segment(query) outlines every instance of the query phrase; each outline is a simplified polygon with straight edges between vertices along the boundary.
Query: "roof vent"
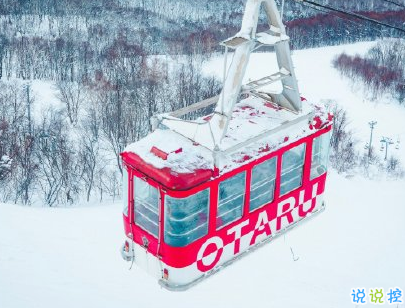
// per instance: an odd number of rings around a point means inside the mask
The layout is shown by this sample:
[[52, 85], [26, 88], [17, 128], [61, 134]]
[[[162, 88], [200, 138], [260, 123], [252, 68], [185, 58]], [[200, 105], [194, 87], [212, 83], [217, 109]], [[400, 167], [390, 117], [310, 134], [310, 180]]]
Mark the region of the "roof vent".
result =
[[165, 152], [161, 150], [154, 146], [153, 146], [150, 151], [152, 153], [158, 157], [164, 160], [167, 160], [168, 156], [168, 153]]
[[178, 149], [169, 153], [164, 152], [164, 151], [157, 148], [158, 147], [153, 146], [150, 151], [152, 153], [156, 156], [164, 160], [168, 160], [167, 159], [170, 153], [174, 153], [177, 154], [182, 152], [183, 151], [182, 148], [178, 148]]

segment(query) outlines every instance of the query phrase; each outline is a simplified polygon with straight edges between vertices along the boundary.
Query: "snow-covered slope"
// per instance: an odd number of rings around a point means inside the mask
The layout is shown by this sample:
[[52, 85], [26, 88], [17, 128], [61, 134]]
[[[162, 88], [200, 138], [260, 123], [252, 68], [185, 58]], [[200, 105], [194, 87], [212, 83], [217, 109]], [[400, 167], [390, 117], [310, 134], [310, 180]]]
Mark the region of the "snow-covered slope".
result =
[[[376, 42], [363, 42], [349, 45], [327, 47], [294, 51], [293, 60], [301, 94], [311, 102], [316, 103], [325, 100], [333, 100], [347, 111], [351, 123], [350, 127], [355, 130], [356, 137], [359, 141], [360, 151], [369, 140], [370, 128], [367, 122], [374, 121], [378, 122], [374, 130], [373, 147], [379, 148], [381, 136], [391, 137], [395, 143], [398, 139], [402, 145], [398, 151], [391, 147], [393, 154], [405, 164], [405, 108], [389, 98], [383, 98], [374, 102], [367, 99], [360, 83], [355, 84], [349, 78], [341, 78], [340, 73], [332, 67], [332, 61], [336, 56], [344, 52], [350, 55], [365, 54]], [[274, 54], [259, 53], [251, 56], [251, 60], [245, 76], [245, 82], [250, 79], [255, 80], [267, 75], [276, 69], [276, 60]], [[219, 57], [212, 60], [205, 68], [206, 74], [215, 74], [222, 79], [223, 58]], [[275, 84], [269, 89], [280, 90], [280, 84]]]
[[[272, 243], [267, 245], [204, 282], [184, 293], [172, 293], [160, 288], [156, 282], [136, 267], [129, 271], [129, 264], [121, 260], [119, 249], [123, 236], [121, 221], [121, 206], [117, 204], [67, 209], [63, 208], [33, 208], [0, 204], [0, 308], [49, 307], [69, 308], [74, 307], [177, 307], [287, 307], [352, 307], [350, 294], [353, 287], [382, 287], [405, 286], [405, 222], [405, 206], [400, 200], [405, 200], [405, 182], [378, 182], [360, 178], [345, 179], [332, 171], [327, 188], [327, 208], [324, 213]], [[299, 259], [294, 263], [290, 248]]]
[[[135, 267], [129, 272], [129, 264], [121, 260], [119, 249], [124, 237], [121, 219], [121, 204], [68, 208], [35, 208], [4, 204], [0, 204], [0, 308], [37, 307], [41, 308], [122, 307], [245, 307], [340, 307], [353, 307], [350, 295], [353, 287], [376, 288], [405, 287], [405, 181], [368, 180], [361, 177], [345, 178], [331, 170], [327, 186], [326, 197], [327, 207], [325, 212], [257, 251], [192, 289], [184, 293], [172, 293], [160, 288], [154, 280]], [[338, 73], [331, 67], [330, 60], [337, 54], [345, 50], [349, 52], [363, 52], [371, 44], [358, 44], [350, 46], [333, 47], [295, 52], [294, 58], [301, 91], [311, 101], [322, 99], [334, 99], [348, 107], [353, 127], [357, 130], [360, 138], [368, 132], [367, 122], [372, 119], [379, 121], [376, 134], [405, 132], [405, 110], [395, 105], [371, 105], [362, 102], [362, 92], [352, 93], [349, 81], [341, 80]], [[260, 77], [264, 75], [262, 55], [254, 55], [252, 65]]]

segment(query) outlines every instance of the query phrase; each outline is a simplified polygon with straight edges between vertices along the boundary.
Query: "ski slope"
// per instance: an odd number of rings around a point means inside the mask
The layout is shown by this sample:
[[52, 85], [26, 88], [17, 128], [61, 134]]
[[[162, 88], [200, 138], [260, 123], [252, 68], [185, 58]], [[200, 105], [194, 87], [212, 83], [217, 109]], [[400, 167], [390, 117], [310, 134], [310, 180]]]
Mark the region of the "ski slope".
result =
[[[405, 286], [405, 241], [405, 205], [397, 200], [405, 200], [404, 182], [372, 181], [359, 177], [347, 179], [331, 171], [327, 191], [327, 208], [325, 212], [288, 233], [285, 238], [279, 238], [185, 293], [172, 293], [160, 288], [157, 283], [143, 272], [135, 267], [129, 270], [129, 264], [121, 260], [119, 250], [123, 237], [121, 221], [121, 206], [118, 204], [70, 208], [33, 208], [0, 204], [0, 308], [49, 307], [125, 307], [196, 307], [352, 307], [350, 294], [353, 287], [382, 287]], [[299, 259], [294, 263], [290, 248]]]
[[[0, 204], [0, 308], [14, 308], [37, 307], [41, 308], [122, 307], [174, 307], [178, 308], [219, 307], [314, 307], [354, 307], [351, 301], [352, 288], [385, 288], [400, 287], [405, 291], [405, 180], [397, 181], [386, 179], [371, 180], [358, 176], [347, 178], [331, 170], [327, 186], [326, 197], [327, 207], [325, 212], [260, 249], [186, 292], [182, 293], [172, 293], [160, 288], [157, 282], [135, 267], [129, 270], [130, 264], [123, 261], [119, 252], [124, 236], [122, 225], [121, 204], [86, 205], [70, 208], [25, 207], [9, 204]], [[332, 99], [348, 108], [351, 124], [359, 139], [368, 136], [368, 120], [377, 120], [376, 135], [405, 132], [405, 108], [386, 102], [377, 105], [363, 102], [363, 93], [357, 89], [353, 92], [349, 81], [342, 79], [329, 62], [342, 51], [363, 53], [371, 43], [362, 43], [353, 45], [322, 48], [295, 52], [293, 57], [301, 91], [309, 100]], [[250, 76], [264, 72], [262, 54], [252, 56]], [[215, 63], [221, 59], [214, 59], [206, 70], [215, 69]], [[370, 304], [363, 307], [374, 307]]]
[[[365, 144], [369, 142], [370, 130], [368, 122], [377, 120], [372, 146], [379, 150], [381, 136], [391, 137], [395, 143], [398, 139], [401, 144], [400, 149], [389, 153], [402, 160], [405, 166], [405, 108], [394, 101], [387, 95], [375, 101], [371, 101], [368, 97], [360, 83], [355, 83], [347, 78], [341, 78], [340, 73], [332, 67], [332, 60], [338, 55], [344, 52], [350, 55], [358, 54], [363, 55], [377, 42], [363, 42], [354, 44], [310, 49], [295, 51], [292, 56], [299, 87], [302, 96], [314, 103], [332, 100], [347, 111], [351, 123], [350, 128], [354, 130], [357, 138], [360, 142], [358, 150], [363, 150]], [[256, 80], [277, 71], [276, 55], [272, 53], [256, 53], [251, 56], [250, 63], [246, 73], [244, 82], [251, 80]], [[221, 56], [210, 61], [205, 67], [205, 74], [215, 74], [221, 81], [223, 77], [223, 57]], [[271, 90], [280, 90], [281, 83], [275, 83], [267, 89]], [[229, 55], [228, 63], [232, 60]]]

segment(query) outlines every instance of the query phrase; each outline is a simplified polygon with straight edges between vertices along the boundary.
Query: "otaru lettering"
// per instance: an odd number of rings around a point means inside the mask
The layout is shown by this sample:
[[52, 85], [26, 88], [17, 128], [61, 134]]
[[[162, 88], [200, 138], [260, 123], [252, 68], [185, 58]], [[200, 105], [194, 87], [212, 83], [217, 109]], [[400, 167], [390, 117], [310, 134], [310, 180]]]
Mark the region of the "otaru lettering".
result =
[[224, 250], [230, 251], [231, 255], [235, 256], [248, 247], [253, 246], [270, 237], [276, 234], [292, 224], [296, 223], [314, 211], [319, 205], [316, 201], [318, 195], [322, 193], [318, 190], [319, 185], [316, 183], [306, 189], [302, 189], [295, 197], [291, 196], [279, 202], [276, 206], [276, 210], [272, 212], [272, 207], [270, 206], [258, 211], [257, 217], [248, 218], [228, 230], [224, 236], [213, 236], [203, 243], [197, 255], [197, 267], [199, 271], [204, 272], [211, 270], [223, 260]]

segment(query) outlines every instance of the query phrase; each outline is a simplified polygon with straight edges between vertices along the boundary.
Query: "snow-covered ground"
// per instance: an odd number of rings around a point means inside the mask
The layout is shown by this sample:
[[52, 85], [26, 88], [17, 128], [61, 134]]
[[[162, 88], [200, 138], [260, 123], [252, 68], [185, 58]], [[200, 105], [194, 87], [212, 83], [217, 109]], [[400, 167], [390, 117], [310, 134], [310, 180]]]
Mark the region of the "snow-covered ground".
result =
[[[333, 100], [347, 111], [351, 123], [350, 128], [355, 130], [356, 138], [360, 141], [358, 150], [362, 150], [370, 138], [370, 128], [368, 122], [377, 120], [372, 144], [375, 149], [379, 150], [381, 137], [391, 137], [395, 144], [390, 147], [389, 153], [400, 159], [405, 165], [405, 108], [387, 97], [374, 101], [368, 100], [362, 87], [359, 83], [355, 85], [349, 78], [341, 78], [340, 73], [332, 67], [332, 61], [336, 56], [344, 52], [350, 55], [358, 54], [364, 55], [376, 42], [363, 42], [349, 45], [327, 47], [295, 51], [292, 56], [301, 94], [310, 101], [316, 103], [322, 101]], [[245, 77], [245, 82], [250, 79], [255, 80], [268, 75], [277, 71], [275, 54], [258, 53], [252, 55]], [[208, 74], [214, 74], [222, 79], [223, 73], [223, 57], [217, 57], [207, 64], [204, 71]], [[269, 87], [269, 89], [280, 90], [281, 83]], [[400, 141], [399, 149], [395, 150], [396, 142]]]
[[[25, 207], [0, 203], [0, 308], [51, 307], [177, 307], [312, 307], [354, 307], [351, 301], [352, 288], [383, 288], [387, 290], [397, 286], [405, 289], [405, 181], [371, 180], [360, 177], [346, 178], [331, 171], [327, 185], [327, 208], [324, 213], [257, 251], [185, 293], [172, 293], [160, 288], [154, 280], [135, 267], [128, 271], [129, 264], [121, 260], [119, 252], [124, 236], [121, 219], [121, 204], [112, 204], [67, 208]], [[343, 51], [364, 53], [371, 43], [362, 43], [354, 45], [322, 48], [295, 52], [293, 57], [301, 91], [309, 100], [333, 99], [348, 109], [353, 128], [357, 131], [359, 139], [368, 138], [368, 121], [375, 120], [379, 122], [375, 131], [376, 138], [386, 134], [395, 138], [397, 133], [405, 140], [405, 109], [393, 104], [370, 104], [363, 101], [363, 93], [359, 91], [353, 93], [349, 81], [341, 78], [331, 65], [332, 58]], [[265, 75], [264, 54], [252, 56], [251, 70], [247, 73], [253, 78]], [[206, 70], [223, 67], [215, 59]], [[293, 260], [291, 249], [299, 260]]]
[[[405, 290], [405, 205], [405, 182], [385, 182], [371, 181], [360, 177], [347, 179], [331, 171], [327, 189], [327, 208], [324, 213], [250, 255], [185, 293], [172, 293], [160, 288], [156, 282], [136, 267], [129, 271], [129, 264], [121, 260], [119, 249], [123, 236], [121, 221], [121, 208], [119, 204], [94, 207], [66, 208], [33, 208], [0, 204], [0, 308], [49, 307], [133, 307], [239, 307], [352, 307], [350, 294], [353, 287], [382, 287], [386, 289], [399, 285]], [[294, 263], [290, 248], [299, 259]]]
[[35, 100], [33, 106], [33, 115], [38, 121], [49, 108], [54, 108], [58, 110], [65, 108], [62, 102], [61, 103], [57, 96], [58, 95], [58, 91], [54, 82], [48, 81], [39, 80], [35, 80], [30, 82], [31, 89], [33, 93]]
[[377, 121], [374, 132], [374, 136], [372, 146], [378, 150], [380, 146], [380, 141], [382, 136], [392, 138], [395, 143], [399, 140], [401, 144], [399, 150], [395, 150], [395, 145], [390, 147], [389, 153], [401, 159], [405, 164], [405, 110], [404, 106], [399, 106], [398, 102], [385, 97], [373, 102], [368, 100], [365, 96], [364, 90], [360, 84], [354, 84], [349, 78], [340, 78], [340, 73], [332, 67], [331, 61], [335, 55], [344, 52], [352, 55], [365, 53], [376, 43], [360, 43], [352, 45], [305, 50], [297, 52], [292, 58], [296, 66], [296, 73], [299, 79], [300, 90], [305, 97], [312, 101], [317, 102], [324, 99], [333, 99], [348, 112], [351, 124], [351, 128], [355, 129], [356, 137], [360, 141], [359, 145], [363, 148], [365, 144], [369, 142], [370, 132], [369, 121]]

